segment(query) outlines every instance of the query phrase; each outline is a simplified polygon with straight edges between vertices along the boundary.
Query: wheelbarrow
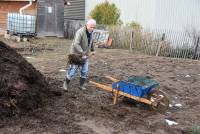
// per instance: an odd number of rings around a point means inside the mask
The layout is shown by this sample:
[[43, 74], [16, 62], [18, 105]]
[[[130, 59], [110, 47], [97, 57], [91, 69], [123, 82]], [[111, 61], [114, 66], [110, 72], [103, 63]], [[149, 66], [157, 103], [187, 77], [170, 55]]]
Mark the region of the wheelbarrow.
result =
[[118, 97], [123, 96], [137, 101], [140, 102], [150, 105], [152, 108], [153, 109], [159, 112], [165, 112], [169, 107], [169, 100], [166, 94], [162, 91], [160, 89], [159, 83], [147, 77], [137, 76], [133, 76], [129, 77], [127, 81], [122, 80], [118, 80], [109, 76], [105, 76], [105, 77], [115, 83], [113, 83], [109, 85], [98, 83], [91, 80], [89, 82], [97, 87], [107, 91], [113, 93], [113, 104], [116, 104]]

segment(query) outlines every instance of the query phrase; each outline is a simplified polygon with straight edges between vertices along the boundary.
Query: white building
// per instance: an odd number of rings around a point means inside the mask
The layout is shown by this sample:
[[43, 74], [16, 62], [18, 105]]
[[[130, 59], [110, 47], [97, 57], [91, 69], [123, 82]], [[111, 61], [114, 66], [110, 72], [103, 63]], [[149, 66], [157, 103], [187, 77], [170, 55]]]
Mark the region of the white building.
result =
[[[116, 5], [120, 10], [121, 15], [121, 19], [125, 24], [133, 21], [137, 22], [143, 26], [143, 28], [148, 29], [160, 29], [169, 30], [182, 31], [189, 27], [191, 27], [200, 30], [200, 0], [108, 0], [108, 1], [116, 4]], [[97, 4], [106, 1], [104, 0], [86, 0], [85, 3], [85, 14], [86, 20], [89, 15], [91, 11]]]

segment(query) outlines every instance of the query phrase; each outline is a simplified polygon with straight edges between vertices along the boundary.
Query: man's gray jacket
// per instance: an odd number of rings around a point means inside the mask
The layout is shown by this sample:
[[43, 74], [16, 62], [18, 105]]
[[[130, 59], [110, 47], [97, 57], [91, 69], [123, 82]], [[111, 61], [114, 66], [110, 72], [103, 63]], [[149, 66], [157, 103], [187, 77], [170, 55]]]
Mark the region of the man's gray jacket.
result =
[[90, 38], [91, 45], [89, 45], [87, 36], [86, 31], [86, 26], [85, 26], [81, 28], [76, 32], [76, 33], [70, 49], [70, 54], [81, 54], [88, 55], [88, 54], [90, 50], [93, 51], [94, 51], [94, 47], [92, 41], [92, 34], [91, 36], [91, 40]]

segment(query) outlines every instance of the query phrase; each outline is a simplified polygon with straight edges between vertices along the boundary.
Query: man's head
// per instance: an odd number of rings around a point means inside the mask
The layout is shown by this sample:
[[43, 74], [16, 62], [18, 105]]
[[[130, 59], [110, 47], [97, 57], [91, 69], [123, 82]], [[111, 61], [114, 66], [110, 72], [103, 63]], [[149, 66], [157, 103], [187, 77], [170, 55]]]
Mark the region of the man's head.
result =
[[91, 19], [87, 21], [86, 26], [87, 29], [90, 34], [94, 29], [96, 26], [96, 21], [93, 19]]

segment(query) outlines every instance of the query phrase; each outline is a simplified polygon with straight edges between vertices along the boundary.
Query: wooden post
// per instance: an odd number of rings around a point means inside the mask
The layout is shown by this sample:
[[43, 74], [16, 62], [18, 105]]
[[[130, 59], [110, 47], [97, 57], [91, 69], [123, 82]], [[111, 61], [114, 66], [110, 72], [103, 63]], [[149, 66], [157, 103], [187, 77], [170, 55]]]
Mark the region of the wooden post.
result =
[[158, 47], [157, 51], [156, 56], [159, 56], [160, 51], [164, 40], [165, 40], [165, 34], [164, 32], [161, 39], [161, 43], [160, 41]]
[[198, 37], [197, 42], [195, 47], [194, 54], [192, 58], [193, 59], [197, 58], [196, 57], [196, 54], [198, 49], [200, 38], [200, 37]]
[[133, 37], [134, 32], [132, 31], [131, 30], [131, 35], [130, 48], [130, 52], [134, 51], [132, 50], [133, 48], [133, 39], [134, 35]]
[[161, 50], [162, 42], [159, 42], [158, 48], [157, 51], [156, 56], [159, 56], [160, 50]]
[[113, 102], [114, 106], [116, 104], [119, 92], [119, 86], [117, 85], [114, 95]]

